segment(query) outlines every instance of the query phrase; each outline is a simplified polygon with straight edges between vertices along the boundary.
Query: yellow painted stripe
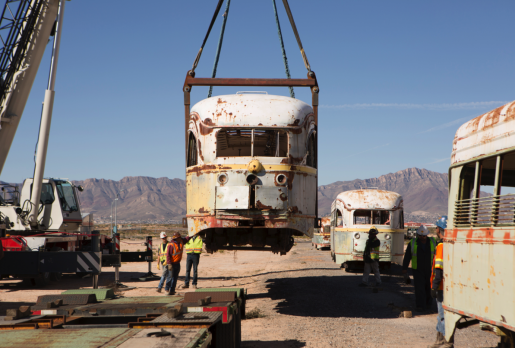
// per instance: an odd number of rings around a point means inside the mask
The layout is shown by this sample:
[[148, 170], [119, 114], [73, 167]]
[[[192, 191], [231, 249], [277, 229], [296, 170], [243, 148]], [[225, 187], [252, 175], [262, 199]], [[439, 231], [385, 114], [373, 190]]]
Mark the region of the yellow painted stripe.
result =
[[[367, 232], [371, 229], [367, 228], [335, 228], [335, 232]], [[404, 230], [402, 229], [387, 229], [377, 228], [378, 232], [385, 232], [398, 233], [402, 232], [403, 234]]]
[[[305, 166], [294, 165], [282, 164], [272, 164], [274, 165], [266, 164], [262, 164], [266, 171], [285, 171], [304, 172], [310, 174], [317, 174], [317, 169], [311, 167]], [[248, 170], [248, 164], [214, 164], [218, 168], [209, 169], [204, 170], [210, 172], [214, 171], [237, 170]], [[190, 170], [195, 167], [188, 167], [188, 170]], [[204, 165], [211, 165], [213, 164], [207, 163]]]

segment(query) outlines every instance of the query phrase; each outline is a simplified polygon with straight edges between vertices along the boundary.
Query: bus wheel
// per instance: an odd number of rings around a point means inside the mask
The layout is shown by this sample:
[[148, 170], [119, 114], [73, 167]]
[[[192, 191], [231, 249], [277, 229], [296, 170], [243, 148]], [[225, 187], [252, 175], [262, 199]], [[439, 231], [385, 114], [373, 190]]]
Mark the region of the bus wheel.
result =
[[62, 273], [58, 272], [51, 272], [49, 277], [50, 281], [54, 281], [56, 282], [60, 281], [62, 277]]

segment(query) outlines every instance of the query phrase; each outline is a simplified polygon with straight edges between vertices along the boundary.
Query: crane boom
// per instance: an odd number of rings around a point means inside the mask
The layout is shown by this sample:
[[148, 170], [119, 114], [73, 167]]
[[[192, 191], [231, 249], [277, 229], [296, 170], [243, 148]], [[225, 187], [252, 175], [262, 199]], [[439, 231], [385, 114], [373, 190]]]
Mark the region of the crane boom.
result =
[[[18, 7], [22, 11], [17, 11], [14, 19], [12, 19], [13, 25], [10, 29], [9, 36], [13, 41], [6, 43], [0, 52], [0, 62], [4, 63], [1, 68], [2, 88], [0, 98], [0, 175], [3, 169], [36, 76], [58, 12], [59, 0], [27, 0], [25, 1], [17, 1]], [[8, 1], [6, 7], [10, 4], [16, 1]]]

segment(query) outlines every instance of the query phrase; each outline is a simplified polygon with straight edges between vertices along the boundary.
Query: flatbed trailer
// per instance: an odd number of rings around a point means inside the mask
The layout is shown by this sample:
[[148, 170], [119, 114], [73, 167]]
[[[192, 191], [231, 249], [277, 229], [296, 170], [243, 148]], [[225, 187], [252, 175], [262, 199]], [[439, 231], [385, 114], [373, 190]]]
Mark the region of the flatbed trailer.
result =
[[245, 290], [241, 288], [226, 289], [197, 289], [197, 291], [174, 296], [156, 296], [108, 299], [98, 302], [92, 294], [67, 294], [39, 296], [37, 304], [31, 307], [32, 316], [16, 320], [0, 320], [0, 341], [3, 347], [18, 347], [47, 348], [68, 346], [73, 347], [148, 347], [198, 348], [211, 347], [236, 348], [241, 346], [241, 321], [245, 315]]

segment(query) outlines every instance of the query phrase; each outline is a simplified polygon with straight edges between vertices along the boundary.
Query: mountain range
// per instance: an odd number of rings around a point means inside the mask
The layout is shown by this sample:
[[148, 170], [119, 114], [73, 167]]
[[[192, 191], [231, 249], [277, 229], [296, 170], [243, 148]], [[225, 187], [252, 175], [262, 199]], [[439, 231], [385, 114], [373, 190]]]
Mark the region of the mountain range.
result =
[[[118, 181], [102, 179], [88, 179], [81, 181], [74, 181], [74, 184], [83, 186], [84, 190], [80, 195], [82, 212], [93, 212], [96, 221], [108, 221], [111, 214], [111, 207], [114, 211], [114, 199], [119, 191], [119, 199], [116, 203], [117, 218], [122, 221], [159, 221], [180, 220], [186, 213], [186, 200], [185, 181], [180, 179], [157, 178], [138, 176], [136, 177], [126, 177]], [[425, 169], [411, 168], [365, 180], [340, 181], [320, 186], [318, 190], [319, 216], [329, 215], [331, 203], [338, 194], [343, 191], [374, 187], [379, 189], [397, 192], [404, 197], [405, 221], [433, 222], [438, 215], [445, 214], [447, 210], [448, 184], [448, 174], [430, 171]]]

